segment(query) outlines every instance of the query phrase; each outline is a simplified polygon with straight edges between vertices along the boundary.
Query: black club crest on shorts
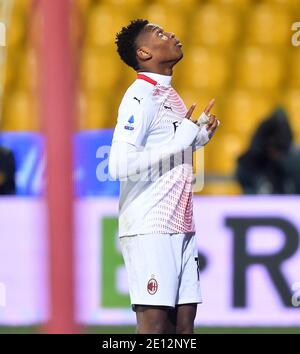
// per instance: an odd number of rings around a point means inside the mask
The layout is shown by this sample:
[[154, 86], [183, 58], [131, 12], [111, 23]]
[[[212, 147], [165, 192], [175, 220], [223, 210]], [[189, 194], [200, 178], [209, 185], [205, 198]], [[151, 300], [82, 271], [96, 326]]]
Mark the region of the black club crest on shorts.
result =
[[153, 275], [152, 275], [149, 281], [148, 282], [147, 286], [147, 290], [150, 295], [154, 295], [157, 292], [158, 288], [158, 284], [156, 280]]

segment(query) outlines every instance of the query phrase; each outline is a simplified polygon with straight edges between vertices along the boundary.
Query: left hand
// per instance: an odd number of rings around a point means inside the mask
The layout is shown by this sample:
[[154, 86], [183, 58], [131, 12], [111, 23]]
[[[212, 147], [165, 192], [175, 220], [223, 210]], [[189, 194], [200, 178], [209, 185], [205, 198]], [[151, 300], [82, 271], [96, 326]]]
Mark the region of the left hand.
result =
[[209, 120], [207, 124], [206, 125], [206, 129], [208, 132], [210, 137], [214, 134], [220, 123], [220, 122], [215, 115], [211, 114], [209, 114]]

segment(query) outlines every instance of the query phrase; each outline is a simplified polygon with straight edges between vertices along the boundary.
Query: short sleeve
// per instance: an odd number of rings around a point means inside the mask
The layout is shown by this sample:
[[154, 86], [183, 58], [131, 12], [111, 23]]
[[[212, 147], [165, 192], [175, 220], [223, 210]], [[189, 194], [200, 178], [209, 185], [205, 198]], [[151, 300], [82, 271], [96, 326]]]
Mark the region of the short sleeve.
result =
[[132, 104], [126, 104], [126, 101], [121, 104], [119, 109], [117, 123], [114, 133], [113, 137], [113, 141], [120, 141], [128, 143], [134, 145], [138, 147], [143, 146], [145, 139], [148, 134], [151, 120], [151, 115], [147, 111], [146, 106], [141, 104], [137, 102], [129, 102]]

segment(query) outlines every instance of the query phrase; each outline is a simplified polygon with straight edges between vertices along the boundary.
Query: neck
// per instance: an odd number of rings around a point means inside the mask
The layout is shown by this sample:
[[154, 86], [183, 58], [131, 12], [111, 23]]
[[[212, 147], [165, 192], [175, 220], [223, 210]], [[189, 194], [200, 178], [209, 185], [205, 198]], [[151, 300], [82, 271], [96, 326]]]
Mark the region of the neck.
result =
[[174, 63], [171, 65], [161, 65], [159, 64], [155, 66], [149, 67], [142, 66], [141, 68], [137, 70], [138, 74], [140, 72], [146, 72], [158, 74], [163, 75], [172, 76], [173, 72], [173, 67]]

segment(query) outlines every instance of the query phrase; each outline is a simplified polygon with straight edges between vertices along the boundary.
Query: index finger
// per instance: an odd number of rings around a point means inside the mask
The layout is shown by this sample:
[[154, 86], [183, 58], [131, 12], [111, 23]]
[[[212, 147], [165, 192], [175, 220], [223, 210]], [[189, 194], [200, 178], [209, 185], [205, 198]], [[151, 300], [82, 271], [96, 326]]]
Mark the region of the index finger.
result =
[[214, 105], [215, 101], [215, 98], [213, 98], [209, 103], [205, 109], [204, 112], [206, 114], [208, 114]]
[[194, 102], [187, 112], [185, 116], [185, 118], [190, 119], [194, 110], [196, 106], [196, 102], [195, 104]]

